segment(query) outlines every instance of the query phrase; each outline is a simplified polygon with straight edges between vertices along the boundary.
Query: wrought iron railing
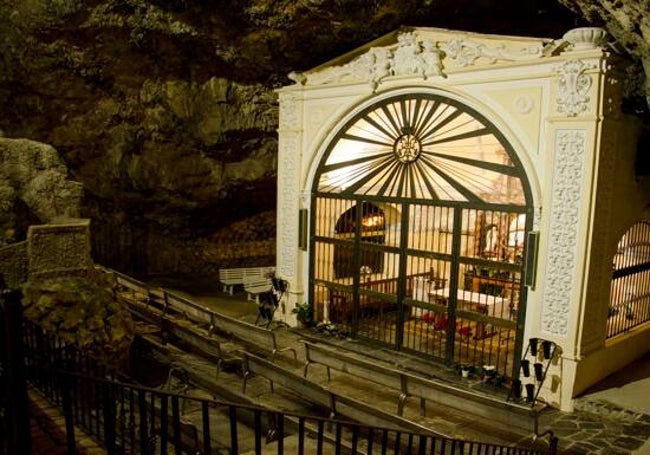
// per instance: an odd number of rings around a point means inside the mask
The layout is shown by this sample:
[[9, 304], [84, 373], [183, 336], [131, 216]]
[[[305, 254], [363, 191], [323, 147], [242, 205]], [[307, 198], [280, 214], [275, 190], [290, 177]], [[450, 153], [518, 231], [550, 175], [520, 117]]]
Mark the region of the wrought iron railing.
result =
[[109, 454], [186, 454], [237, 453], [358, 454], [387, 453], [475, 455], [484, 454], [543, 454], [556, 453], [556, 439], [550, 449], [531, 449], [505, 446], [406, 432], [394, 429], [376, 428], [345, 421], [271, 410], [243, 404], [228, 403], [117, 381], [116, 374], [64, 344], [53, 334], [44, 333], [39, 327], [25, 323], [26, 360], [30, 381], [51, 402], [60, 408], [65, 418], [68, 449], [72, 454], [76, 447], [75, 428], [80, 429], [103, 444]]
[[74, 424], [101, 442], [110, 454], [182, 454], [240, 453], [355, 454], [387, 453], [432, 454], [546, 454], [554, 451], [533, 450], [403, 432], [394, 429], [374, 428], [347, 422], [263, 409], [263, 408], [196, 398], [149, 388], [68, 373], [60, 370], [50, 370], [47, 376], [47, 398], [61, 407], [67, 423], [69, 448], [76, 451], [75, 438], [70, 436]]

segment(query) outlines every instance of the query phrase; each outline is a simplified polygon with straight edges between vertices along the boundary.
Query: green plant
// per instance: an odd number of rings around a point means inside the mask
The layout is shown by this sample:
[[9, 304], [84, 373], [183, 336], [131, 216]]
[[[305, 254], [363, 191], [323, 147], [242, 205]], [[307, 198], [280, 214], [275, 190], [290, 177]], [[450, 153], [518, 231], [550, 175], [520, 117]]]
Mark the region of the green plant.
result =
[[301, 304], [297, 304], [292, 311], [293, 314], [295, 314], [298, 321], [307, 326], [311, 326], [313, 323], [313, 308], [311, 304], [307, 302]]

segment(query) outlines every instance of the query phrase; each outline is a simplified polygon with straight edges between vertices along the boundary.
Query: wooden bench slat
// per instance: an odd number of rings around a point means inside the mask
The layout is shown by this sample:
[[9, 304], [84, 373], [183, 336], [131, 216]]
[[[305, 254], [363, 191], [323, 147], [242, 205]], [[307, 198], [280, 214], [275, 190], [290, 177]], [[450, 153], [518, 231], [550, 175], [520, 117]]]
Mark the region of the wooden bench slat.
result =
[[258, 346], [267, 347], [271, 352], [270, 360], [273, 361], [278, 352], [292, 351], [294, 359], [298, 357], [295, 348], [291, 347], [280, 348], [277, 344], [275, 333], [269, 329], [251, 324], [223, 315], [214, 314], [212, 323], [217, 330], [227, 333], [245, 342], [250, 342]]
[[487, 406], [480, 409], [473, 407], [475, 413], [485, 418], [496, 420], [511, 424], [524, 417], [531, 418], [536, 422], [539, 412], [545, 407], [539, 405], [534, 408], [518, 403], [508, 402], [486, 395], [458, 389], [451, 385], [446, 384], [411, 373], [358, 358], [352, 355], [322, 344], [301, 340], [306, 350], [306, 362], [304, 368], [303, 377], [307, 378], [308, 366], [313, 363], [318, 363], [327, 367], [328, 379], [330, 378], [330, 368], [359, 377], [378, 384], [400, 391], [400, 395], [397, 408], [397, 414], [401, 416], [406, 398], [411, 396], [420, 398], [421, 412], [425, 413], [426, 400], [430, 400], [443, 405], [458, 408], [466, 401], [468, 407], [478, 402]]
[[327, 366], [328, 381], [331, 379], [330, 368], [359, 377], [364, 378], [372, 382], [400, 391], [400, 396], [398, 402], [397, 414], [401, 415], [403, 411], [403, 407], [407, 394], [403, 375], [399, 370], [387, 368], [368, 361], [352, 357], [348, 354], [324, 345], [310, 342], [306, 340], [301, 340], [305, 347], [306, 351], [306, 362], [304, 368], [303, 376], [307, 377], [308, 368], [311, 363], [317, 363]]

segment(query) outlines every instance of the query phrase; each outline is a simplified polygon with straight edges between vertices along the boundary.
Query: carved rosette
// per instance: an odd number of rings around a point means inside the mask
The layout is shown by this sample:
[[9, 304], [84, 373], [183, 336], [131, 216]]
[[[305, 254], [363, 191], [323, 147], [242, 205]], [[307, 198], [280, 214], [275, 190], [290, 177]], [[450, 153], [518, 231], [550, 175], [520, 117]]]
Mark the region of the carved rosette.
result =
[[586, 134], [584, 130], [557, 130], [555, 138], [555, 165], [550, 216], [549, 249], [547, 256], [547, 264], [542, 313], [542, 330], [555, 335], [566, 335], [570, 310], [573, 285], [573, 272], [576, 266], [580, 196], [584, 170], [584, 162]]
[[513, 107], [516, 111], [522, 115], [526, 115], [533, 111], [535, 107], [535, 100], [531, 96], [527, 95], [522, 95], [515, 98], [513, 102]]
[[564, 63], [556, 69], [558, 75], [558, 86], [557, 111], [564, 114], [568, 117], [574, 117], [586, 111], [590, 100], [589, 94], [592, 84], [592, 77], [584, 72], [595, 67], [592, 65], [588, 65], [579, 60], [571, 60]]
[[277, 259], [279, 276], [289, 279], [294, 277], [296, 269], [296, 259], [298, 235], [298, 211], [297, 202], [300, 196], [298, 185], [299, 179], [298, 170], [299, 142], [297, 138], [282, 138], [280, 145], [280, 151], [283, 180], [282, 188], [278, 203], [278, 212], [282, 213], [278, 227], [278, 232], [280, 246]]

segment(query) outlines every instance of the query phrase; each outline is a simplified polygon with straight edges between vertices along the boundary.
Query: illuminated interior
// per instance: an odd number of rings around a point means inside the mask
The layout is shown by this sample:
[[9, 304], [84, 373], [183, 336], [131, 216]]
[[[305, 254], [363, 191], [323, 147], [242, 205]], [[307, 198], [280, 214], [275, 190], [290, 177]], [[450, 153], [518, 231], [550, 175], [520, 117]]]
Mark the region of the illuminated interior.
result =
[[413, 95], [390, 98], [363, 110], [341, 128], [320, 165], [313, 198], [314, 213], [312, 250], [313, 299], [318, 320], [337, 324], [352, 335], [425, 355], [458, 362], [494, 365], [501, 372], [509, 375], [520, 345], [516, 331], [518, 318], [523, 318], [524, 303], [520, 291], [527, 224], [529, 220], [524, 174], [514, 154], [496, 129], [476, 112], [452, 100], [432, 95]]

